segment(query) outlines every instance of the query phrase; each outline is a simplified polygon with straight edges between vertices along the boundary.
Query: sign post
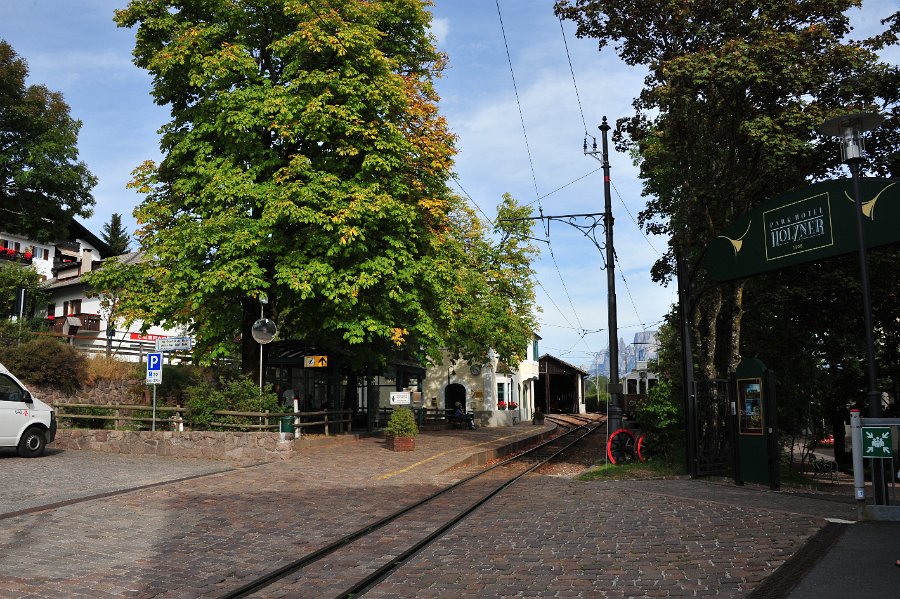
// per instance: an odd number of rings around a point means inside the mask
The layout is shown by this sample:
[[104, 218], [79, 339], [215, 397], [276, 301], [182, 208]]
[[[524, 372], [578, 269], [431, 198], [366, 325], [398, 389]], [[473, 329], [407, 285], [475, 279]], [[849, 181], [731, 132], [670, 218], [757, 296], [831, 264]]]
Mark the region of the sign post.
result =
[[158, 352], [153, 352], [147, 354], [146, 384], [153, 386], [152, 397], [152, 425], [151, 430], [155, 432], [156, 421], [157, 385], [161, 384], [162, 380], [162, 353]]

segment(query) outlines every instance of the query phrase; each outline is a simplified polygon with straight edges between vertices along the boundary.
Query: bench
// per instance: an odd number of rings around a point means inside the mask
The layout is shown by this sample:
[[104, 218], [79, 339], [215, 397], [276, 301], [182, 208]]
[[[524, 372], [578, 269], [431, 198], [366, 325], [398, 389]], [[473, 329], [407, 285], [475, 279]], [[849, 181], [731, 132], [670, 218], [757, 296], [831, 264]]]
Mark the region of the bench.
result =
[[817, 459], [812, 462], [813, 476], [814, 479], [821, 477], [823, 478], [828, 477], [833, 485], [836, 481], [838, 469], [836, 462], [832, 460]]

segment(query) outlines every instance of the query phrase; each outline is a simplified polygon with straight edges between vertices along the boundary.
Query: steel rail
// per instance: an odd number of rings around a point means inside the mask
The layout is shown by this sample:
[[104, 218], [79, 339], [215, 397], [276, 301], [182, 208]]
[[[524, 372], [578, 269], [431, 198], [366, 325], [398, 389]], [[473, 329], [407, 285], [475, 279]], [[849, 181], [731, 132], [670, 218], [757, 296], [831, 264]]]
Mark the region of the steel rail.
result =
[[[305, 567], [370, 534], [408, 513], [493, 470], [510, 464], [534, 453], [555, 442], [584, 428], [588, 428], [587, 424], [578, 426], [573, 424], [575, 428], [561, 435], [548, 440], [447, 486], [416, 502], [387, 515], [320, 548], [241, 586], [221, 596], [221, 599], [239, 599], [250, 595]], [[561, 450], [517, 476], [513, 481], [542, 465], [575, 443], [581, 440], [583, 436]], [[494, 491], [484, 500], [478, 503], [453, 522], [458, 522], [475, 508], [507, 486], [512, 483], [508, 483]], [[387, 564], [396, 564], [409, 551]], [[416, 553], [424, 546], [417, 545]], [[450, 526], [442, 526], [440, 530], [445, 530]], [[594, 427], [588, 434], [600, 427]], [[358, 591], [346, 591], [351, 594]], [[365, 580], [371, 579], [370, 575]]]
[[[349, 599], [365, 593], [407, 562], [426, 547], [442, 536], [446, 532], [488, 501], [526, 475], [543, 466], [601, 427], [598, 426], [591, 428], [585, 433], [541, 461], [537, 462], [522, 472], [501, 484], [495, 489], [414, 545], [409, 549], [368, 576], [349, 589], [341, 593], [336, 597]], [[539, 446], [543, 447], [570, 434], [575, 434], [580, 428], [589, 428], [585, 425], [576, 428], [566, 434]], [[523, 454], [512, 459], [521, 458]]]

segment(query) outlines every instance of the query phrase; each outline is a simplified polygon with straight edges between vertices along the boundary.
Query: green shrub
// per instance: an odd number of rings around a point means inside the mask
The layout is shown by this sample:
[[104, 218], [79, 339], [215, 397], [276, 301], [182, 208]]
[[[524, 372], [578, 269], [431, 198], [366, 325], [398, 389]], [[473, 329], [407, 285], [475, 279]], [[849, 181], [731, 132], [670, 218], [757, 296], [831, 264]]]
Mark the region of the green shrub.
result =
[[211, 423], [238, 425], [257, 424], [256, 418], [213, 414], [217, 411], [262, 412], [268, 411], [278, 413], [282, 412], [278, 396], [269, 390], [260, 395], [258, 387], [254, 381], [247, 378], [228, 379], [223, 377], [218, 384], [203, 383], [187, 387], [184, 392], [185, 406], [188, 410], [186, 419], [191, 428], [203, 430], [234, 430], [234, 427], [222, 427]]
[[70, 345], [53, 339], [36, 339], [15, 347], [6, 349], [0, 355], [0, 360], [18, 377], [29, 384], [53, 387], [69, 393], [80, 387], [87, 379], [87, 359]]
[[673, 395], [671, 382], [661, 378], [657, 385], [650, 389], [647, 398], [642, 398], [634, 402], [634, 413], [643, 433], [647, 434], [654, 453], [661, 455], [671, 463], [678, 458], [684, 428], [681, 404], [678, 398]]
[[158, 396], [166, 405], [184, 405], [187, 400], [186, 392], [189, 387], [211, 385], [216, 381], [209, 368], [188, 364], [179, 364], [177, 365], [163, 365], [162, 383], [158, 387], [157, 392]]
[[403, 437], [412, 437], [418, 435], [418, 430], [413, 413], [409, 408], [399, 408], [394, 410], [385, 429], [386, 436]]
[[32, 339], [31, 328], [27, 325], [21, 325], [15, 321], [3, 318], [0, 318], [0, 347], [12, 347], [28, 341]]

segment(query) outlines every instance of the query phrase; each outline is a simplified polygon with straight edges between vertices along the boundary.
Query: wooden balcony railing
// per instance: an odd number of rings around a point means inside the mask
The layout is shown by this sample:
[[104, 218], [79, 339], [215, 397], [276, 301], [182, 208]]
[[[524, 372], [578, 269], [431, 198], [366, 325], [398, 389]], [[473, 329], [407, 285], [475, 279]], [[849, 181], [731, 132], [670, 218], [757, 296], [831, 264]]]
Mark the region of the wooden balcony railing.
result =
[[[78, 329], [79, 332], [99, 332], [101, 320], [99, 314], [78, 313], [69, 315], [80, 319], [81, 325]], [[50, 331], [57, 334], [63, 334], [66, 316], [57, 316], [50, 327]]]

